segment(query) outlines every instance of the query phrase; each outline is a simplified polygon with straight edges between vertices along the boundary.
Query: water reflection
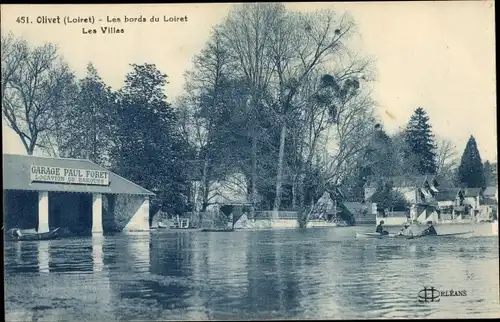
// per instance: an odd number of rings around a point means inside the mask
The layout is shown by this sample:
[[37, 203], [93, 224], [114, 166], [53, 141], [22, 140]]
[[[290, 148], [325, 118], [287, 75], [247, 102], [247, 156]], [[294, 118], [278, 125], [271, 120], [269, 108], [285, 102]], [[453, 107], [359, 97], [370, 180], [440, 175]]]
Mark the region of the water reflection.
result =
[[[342, 229], [237, 232], [231, 233], [212, 233], [168, 231], [159, 233], [68, 239], [45, 242], [22, 242], [6, 245], [6, 312], [38, 310], [37, 316], [44, 320], [79, 319], [84, 315], [92, 320], [170, 320], [277, 319], [320, 319], [466, 317], [488, 316], [498, 312], [498, 240], [482, 238], [443, 240], [438, 243], [424, 240], [398, 241], [354, 239], [348, 228]], [[470, 295], [463, 298], [445, 298], [437, 305], [417, 302], [418, 291], [425, 285], [447, 288], [470, 290]], [[41, 295], [36, 289], [45, 289]]]
[[101, 234], [94, 234], [92, 237], [92, 253], [93, 271], [96, 272], [100, 272], [103, 270], [104, 266], [103, 246], [104, 240], [104, 236]]
[[49, 273], [50, 269], [49, 270], [50, 254], [50, 241], [39, 241], [37, 245], [38, 245], [37, 252], [38, 250], [38, 260], [39, 272], [42, 273]]

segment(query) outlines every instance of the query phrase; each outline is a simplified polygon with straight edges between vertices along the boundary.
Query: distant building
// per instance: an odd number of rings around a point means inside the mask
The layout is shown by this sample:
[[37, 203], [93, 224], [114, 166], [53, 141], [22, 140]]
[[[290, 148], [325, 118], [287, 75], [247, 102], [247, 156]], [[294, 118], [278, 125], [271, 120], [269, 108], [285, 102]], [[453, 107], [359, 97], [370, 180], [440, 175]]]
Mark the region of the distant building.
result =
[[471, 214], [475, 214], [474, 213], [479, 211], [480, 205], [483, 197], [481, 188], [464, 188], [463, 191], [464, 200], [463, 201], [464, 205], [469, 205], [471, 208]]
[[436, 195], [435, 199], [437, 202], [438, 207], [442, 208], [446, 208], [448, 207], [450, 208], [463, 205], [464, 197], [463, 191], [461, 189], [457, 188], [451, 188], [447, 189], [444, 189], [439, 191]]
[[347, 212], [352, 215], [356, 224], [376, 224], [376, 207], [371, 206], [374, 204], [354, 202], [343, 202], [343, 210]]
[[[435, 176], [431, 175], [420, 175], [418, 176], [399, 176], [381, 179], [383, 183], [388, 182], [392, 183], [393, 189], [400, 192], [408, 203], [424, 204], [432, 201], [438, 191], [438, 183]], [[371, 198], [376, 191], [378, 186], [378, 180], [370, 180], [365, 186], [365, 202], [369, 202]]]
[[489, 186], [483, 192], [483, 197], [486, 199], [493, 199], [497, 201], [498, 203], [498, 189], [497, 187]]

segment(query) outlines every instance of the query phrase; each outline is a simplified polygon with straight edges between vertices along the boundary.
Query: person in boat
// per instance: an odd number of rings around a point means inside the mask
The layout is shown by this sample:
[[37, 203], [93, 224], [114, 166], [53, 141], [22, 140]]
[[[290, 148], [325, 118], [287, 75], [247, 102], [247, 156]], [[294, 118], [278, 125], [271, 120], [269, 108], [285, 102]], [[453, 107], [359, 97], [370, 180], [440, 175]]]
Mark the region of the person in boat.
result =
[[431, 235], [437, 235], [437, 232], [434, 227], [432, 223], [432, 221], [429, 221], [427, 222], [428, 226], [421, 234], [422, 236]]
[[377, 225], [376, 230], [376, 232], [382, 235], [386, 235], [390, 234], [386, 231], [385, 231], [383, 227], [384, 221], [382, 221], [384, 220], [380, 221], [379, 225]]
[[413, 237], [413, 233], [408, 222], [403, 225], [403, 229], [397, 234], [400, 236]]

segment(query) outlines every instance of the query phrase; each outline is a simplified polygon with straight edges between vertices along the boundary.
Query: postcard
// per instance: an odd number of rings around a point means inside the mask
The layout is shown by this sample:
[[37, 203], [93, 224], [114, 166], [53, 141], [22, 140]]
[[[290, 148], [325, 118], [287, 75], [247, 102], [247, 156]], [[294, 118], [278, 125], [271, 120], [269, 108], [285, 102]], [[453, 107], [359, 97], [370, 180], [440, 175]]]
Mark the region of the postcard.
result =
[[368, 2], [339, 2], [47, 5], [1, 5], [3, 188], [5, 321], [70, 321], [265, 320], [482, 318], [500, 317], [499, 280], [498, 195], [494, 1], [440, 1]]

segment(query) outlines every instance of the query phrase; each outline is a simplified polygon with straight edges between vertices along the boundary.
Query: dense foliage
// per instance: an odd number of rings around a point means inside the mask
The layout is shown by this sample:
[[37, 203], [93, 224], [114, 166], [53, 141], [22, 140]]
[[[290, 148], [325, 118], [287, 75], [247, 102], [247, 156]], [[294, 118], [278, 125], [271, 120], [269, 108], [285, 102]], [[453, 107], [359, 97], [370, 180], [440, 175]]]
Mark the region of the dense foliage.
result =
[[483, 166], [474, 136], [471, 136], [468, 141], [464, 151], [462, 155], [460, 164], [458, 170], [458, 181], [466, 187], [475, 188], [477, 187], [484, 188], [486, 187], [486, 181]]

